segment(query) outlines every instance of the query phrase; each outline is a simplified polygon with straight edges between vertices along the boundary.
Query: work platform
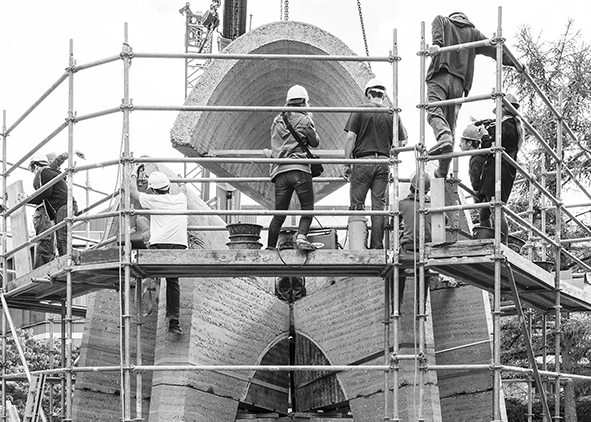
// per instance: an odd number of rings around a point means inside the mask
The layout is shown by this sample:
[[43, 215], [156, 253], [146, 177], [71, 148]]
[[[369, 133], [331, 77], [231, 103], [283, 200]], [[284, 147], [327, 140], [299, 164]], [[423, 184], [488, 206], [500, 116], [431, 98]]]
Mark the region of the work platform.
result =
[[[219, 250], [192, 249], [188, 250], [160, 250], [138, 249], [131, 252], [131, 272], [133, 277], [140, 278], [155, 277], [205, 278], [210, 277], [272, 277], [295, 276], [326, 277], [383, 277], [392, 274], [393, 266], [384, 250], [318, 250], [308, 253], [290, 249], [278, 251], [245, 249]], [[453, 244], [427, 248], [427, 268], [491, 292], [494, 292], [494, 244], [492, 239], [459, 241]], [[502, 266], [501, 293], [511, 295], [508, 263], [513, 272], [517, 288], [524, 303], [544, 311], [552, 310], [555, 304], [554, 275], [501, 244]], [[9, 282], [6, 296], [9, 306], [21, 308], [21, 304], [59, 302], [65, 300], [67, 259], [61, 257], [25, 275]], [[72, 262], [72, 296], [76, 297], [102, 289], [118, 289], [124, 254], [117, 248], [84, 251], [76, 254]], [[591, 293], [563, 281], [561, 285], [561, 305], [564, 311], [591, 311]], [[400, 271], [412, 268], [414, 264], [413, 257], [408, 255], [399, 255]]]
[[[494, 277], [494, 239], [458, 241], [452, 245], [438, 247], [431, 247], [427, 249], [428, 258], [427, 267], [437, 272], [465, 282], [490, 292], [494, 293], [495, 282]], [[554, 310], [556, 303], [555, 274], [544, 270], [534, 263], [509, 248], [501, 243], [501, 293], [511, 297], [510, 276], [511, 269], [522, 302], [532, 307], [545, 312]], [[560, 285], [561, 296], [560, 304], [564, 312], [591, 311], [591, 293], [586, 291], [563, 280]]]

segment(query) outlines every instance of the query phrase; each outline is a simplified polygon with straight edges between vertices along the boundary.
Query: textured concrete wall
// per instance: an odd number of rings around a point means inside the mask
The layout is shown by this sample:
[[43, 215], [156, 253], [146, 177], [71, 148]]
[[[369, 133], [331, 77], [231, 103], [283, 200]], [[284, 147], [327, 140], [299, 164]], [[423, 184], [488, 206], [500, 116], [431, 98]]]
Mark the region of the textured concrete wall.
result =
[[[186, 105], [255, 106], [284, 106], [287, 89], [294, 84], [301, 84], [307, 88], [312, 106], [355, 106], [363, 103], [363, 86], [373, 76], [365, 64], [354, 62], [307, 61], [301, 60], [218, 60], [210, 62], [186, 101]], [[171, 131], [172, 145], [187, 156], [199, 156], [211, 150], [261, 150], [270, 146], [270, 128], [275, 113], [263, 112], [181, 112], [178, 116]], [[251, 31], [232, 42], [223, 52], [230, 54], [256, 53], [261, 54], [355, 55], [340, 39], [314, 26], [296, 21], [283, 21], [262, 26]], [[314, 118], [321, 140], [320, 149], [344, 149], [344, 126], [348, 115], [341, 113], [315, 113]], [[216, 164], [205, 166], [218, 176], [268, 176], [269, 164]], [[271, 183], [250, 183], [239, 188], [263, 206], [272, 207], [273, 190]], [[316, 201], [342, 186], [343, 182], [315, 183]], [[338, 167], [325, 164], [325, 176], [338, 176]]]
[[[312, 339], [325, 354], [332, 365], [352, 364], [363, 360], [366, 364], [380, 365], [384, 363], [383, 351], [384, 347], [384, 281], [379, 278], [348, 278], [339, 280], [296, 303], [294, 319], [296, 330]], [[381, 420], [384, 415], [384, 373], [378, 372], [349, 371], [338, 374], [338, 378], [346, 397], [349, 401], [355, 422], [360, 422]], [[416, 420], [416, 406], [418, 390], [413, 362], [402, 361], [400, 372], [400, 410], [403, 420]], [[401, 355], [414, 353], [413, 312], [412, 304], [413, 290], [410, 281], [405, 293], [400, 330]], [[424, 415], [428, 421], [441, 421], [437, 383], [437, 378], [434, 372], [428, 372], [425, 384]], [[432, 322], [428, 317], [427, 326], [427, 354], [429, 363], [434, 363], [434, 348]]]

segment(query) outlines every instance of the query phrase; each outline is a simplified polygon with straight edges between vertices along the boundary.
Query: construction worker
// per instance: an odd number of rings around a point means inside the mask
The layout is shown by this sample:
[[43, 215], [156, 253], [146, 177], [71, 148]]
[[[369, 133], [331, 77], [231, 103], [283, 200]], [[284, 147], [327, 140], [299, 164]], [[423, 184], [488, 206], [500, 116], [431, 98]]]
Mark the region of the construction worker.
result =
[[[389, 175], [389, 167], [387, 163], [381, 164], [364, 164], [363, 159], [388, 158], [393, 144], [393, 116], [385, 113], [363, 113], [355, 112], [350, 115], [344, 129], [347, 133], [344, 152], [344, 159], [359, 159], [352, 167], [349, 163], [342, 166], [341, 176], [350, 182], [350, 210], [364, 210], [367, 194], [371, 189], [371, 202], [372, 210], [383, 211], [386, 207], [388, 193]], [[366, 84], [364, 92], [367, 102], [361, 107], [374, 108], [383, 108], [386, 92], [384, 83], [378, 78], [373, 78]], [[383, 240], [386, 220], [386, 216], [371, 216], [371, 230], [370, 249], [383, 249]], [[399, 145], [406, 145], [408, 138], [407, 132], [398, 116], [398, 133]]]
[[[481, 126], [477, 126], [474, 124], [470, 124], [465, 129], [460, 140], [460, 149], [463, 151], [468, 151], [480, 149], [482, 142], [486, 142], [489, 138], [488, 132]], [[478, 195], [480, 188], [482, 172], [483, 167], [486, 160], [486, 156], [482, 154], [478, 155], [471, 155], [469, 163], [469, 175], [472, 189], [476, 195], [474, 198], [475, 202], [480, 202]]]
[[[505, 153], [509, 155], [513, 160], [517, 160], [517, 155], [524, 139], [523, 132], [523, 124], [519, 116], [515, 115], [504, 103], [501, 110], [502, 115], [501, 128], [501, 140]], [[495, 154], [488, 154], [483, 167], [481, 183], [479, 193], [482, 202], [490, 202], [495, 195]], [[503, 158], [501, 165], [501, 196], [500, 200], [504, 203], [508, 201], [517, 172], [516, 168]], [[491, 220], [491, 209], [489, 207], [480, 209], [480, 226], [492, 227]], [[494, 142], [497, 129], [494, 121], [490, 119], [490, 123], [487, 128], [490, 138], [490, 142]], [[508, 237], [508, 223], [505, 214], [502, 214], [501, 229], [505, 242]], [[512, 105], [517, 110], [520, 106], [518, 100], [511, 94], [507, 94], [505, 97]], [[485, 148], [491, 145], [484, 144]], [[496, 107], [493, 111], [496, 115]]]
[[[142, 166], [138, 166], [132, 174], [131, 191], [131, 197], [138, 201], [144, 209], [163, 211], [187, 211], [187, 199], [185, 193], [170, 194], [170, 181], [164, 173], [157, 171], [152, 172], [148, 178], [148, 187], [154, 194], [140, 193], [137, 187], [137, 175]], [[187, 226], [187, 215], [150, 215], [150, 249], [186, 249], [188, 245]], [[180, 322], [180, 286], [178, 277], [166, 277], [167, 286], [166, 293], [166, 317], [169, 321], [168, 331], [175, 334], [183, 334]], [[180, 189], [185, 189], [183, 184]]]
[[[399, 201], [399, 209], [403, 225], [403, 231], [400, 240], [400, 254], [415, 255], [419, 250], [419, 241], [420, 237], [419, 228], [420, 208], [419, 181], [419, 177], [416, 173], [411, 179], [410, 184], [410, 191], [407, 197]], [[430, 200], [428, 193], [430, 190], [430, 178], [428, 174], [425, 174], [424, 188], [425, 200], [425, 207], [430, 207]], [[399, 278], [399, 305], [402, 305], [406, 276], [401, 272]], [[426, 243], [431, 242], [431, 223], [430, 218], [425, 218], [425, 225], [424, 238]], [[430, 278], [434, 273], [427, 273], [425, 276], [425, 301], [429, 286]]]
[[[37, 205], [33, 218], [35, 233], [39, 234], [51, 228], [54, 223], [59, 224], [67, 217], [67, 204], [68, 190], [67, 183], [62, 179], [29, 202]], [[41, 153], [35, 153], [30, 157], [29, 168], [34, 174], [33, 187], [37, 190], [54, 178], [60, 175], [59, 166], [62, 162], [53, 160], [50, 166], [47, 156]], [[34, 269], [55, 258], [53, 233], [40, 239], [36, 247], [34, 263]], [[67, 250], [67, 227], [62, 227], [56, 231], [58, 256], [66, 255]], [[73, 208], [74, 216], [79, 212], [75, 199], [73, 199]]]
[[[271, 128], [271, 150], [264, 150], [267, 157], [280, 158], [304, 159], [308, 156], [293, 135], [292, 130], [306, 146], [316, 148], [320, 143], [311, 114], [304, 108], [309, 106], [309, 98], [307, 90], [303, 86], [295, 85], [288, 89], [285, 106], [294, 107], [293, 111], [282, 113], [274, 118]], [[275, 210], [288, 210], [294, 191], [297, 195], [302, 209], [307, 211], [314, 210], [314, 192], [310, 164], [286, 164], [272, 163], [270, 172], [271, 180], [275, 185]], [[316, 249], [307, 239], [313, 216], [304, 214], [300, 219], [295, 241], [296, 248], [305, 251]], [[274, 215], [269, 227], [268, 244], [267, 249], [272, 250], [276, 248], [280, 230], [286, 218], [286, 215]]]
[[[437, 16], [432, 23], [432, 43], [428, 49], [429, 55], [433, 56], [426, 76], [427, 92], [427, 99], [429, 103], [460, 98], [468, 95], [472, 85], [474, 74], [474, 60], [476, 54], [482, 54], [496, 59], [496, 51], [494, 47], [465, 48], [438, 54], [440, 48], [487, 39], [469, 20], [463, 12], [454, 12], [447, 17]], [[453, 152], [457, 116], [460, 108], [460, 103], [455, 105], [431, 107], [427, 108], [427, 119], [433, 130], [436, 141], [435, 145], [428, 151], [429, 155], [434, 156]], [[445, 178], [448, 172], [451, 159], [439, 159], [439, 166], [435, 173], [435, 177]], [[508, 58], [503, 60], [503, 64], [514, 66]]]

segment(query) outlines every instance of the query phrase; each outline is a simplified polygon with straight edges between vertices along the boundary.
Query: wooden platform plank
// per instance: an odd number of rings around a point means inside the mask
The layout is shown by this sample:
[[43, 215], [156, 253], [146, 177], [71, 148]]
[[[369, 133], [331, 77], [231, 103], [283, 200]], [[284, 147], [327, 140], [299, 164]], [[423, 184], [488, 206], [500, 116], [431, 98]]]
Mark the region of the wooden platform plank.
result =
[[[430, 247], [427, 252], [428, 256], [427, 266], [433, 270], [476, 286], [490, 292], [494, 292], [494, 244], [492, 240], [478, 240], [459, 241], [454, 244], [440, 247]], [[544, 311], [551, 311], [555, 303], [555, 283], [554, 274], [548, 272], [502, 244], [500, 250], [503, 257], [503, 262], [501, 274], [501, 292], [510, 292], [509, 279], [509, 263], [513, 272], [518, 289], [523, 301], [532, 307]], [[561, 284], [561, 304], [565, 311], [591, 311], [591, 294], [567, 282]]]

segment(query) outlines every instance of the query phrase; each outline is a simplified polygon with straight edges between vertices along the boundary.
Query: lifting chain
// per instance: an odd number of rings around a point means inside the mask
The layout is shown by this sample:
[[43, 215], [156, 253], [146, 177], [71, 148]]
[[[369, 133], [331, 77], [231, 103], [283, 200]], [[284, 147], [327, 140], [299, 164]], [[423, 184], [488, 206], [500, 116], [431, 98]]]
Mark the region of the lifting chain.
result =
[[[357, 0], [357, 3], [360, 21], [362, 33], [362, 35], [364, 43], [366, 55], [367, 56], [369, 57], [369, 52], [367, 40], [366, 35], [363, 18], [362, 8], [361, 4], [361, 0]], [[368, 64], [371, 70], [371, 63], [368, 63]]]
[[284, 0], [284, 20], [287, 21], [289, 20], [289, 0]]
[[280, 13], [279, 20], [281, 21], [283, 18], [283, 10], [284, 0], [280, 0]]

